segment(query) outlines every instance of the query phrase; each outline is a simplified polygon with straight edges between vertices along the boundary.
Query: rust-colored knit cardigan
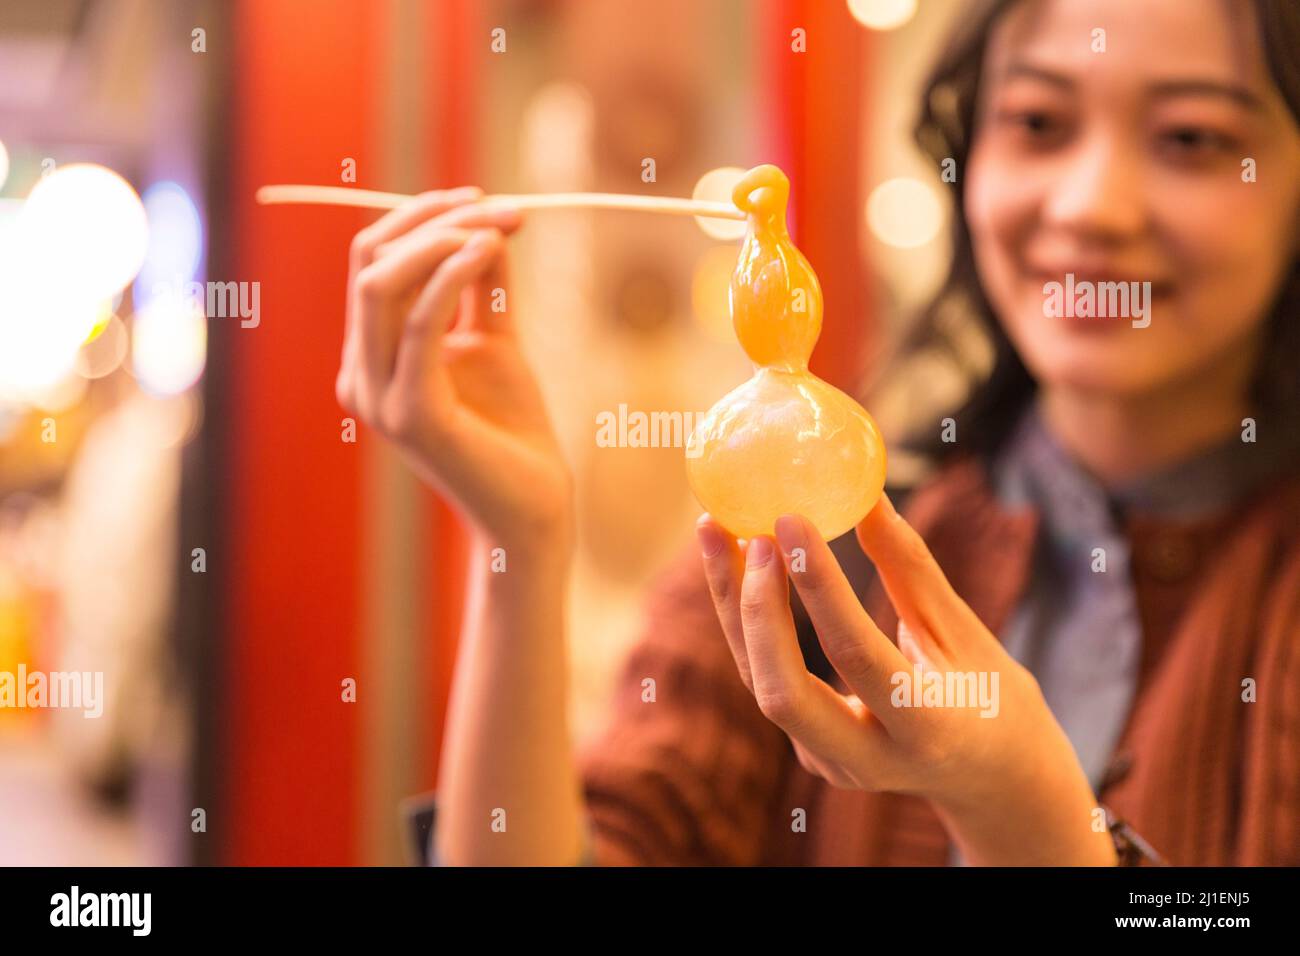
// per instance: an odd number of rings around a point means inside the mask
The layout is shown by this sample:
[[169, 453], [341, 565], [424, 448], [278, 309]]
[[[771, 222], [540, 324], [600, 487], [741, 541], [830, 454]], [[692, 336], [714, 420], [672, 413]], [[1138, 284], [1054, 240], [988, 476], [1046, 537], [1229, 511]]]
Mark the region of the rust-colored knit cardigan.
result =
[[[1143, 654], [1137, 694], [1100, 797], [1173, 865], [1300, 865], [1300, 477], [1292, 473], [1222, 515], [1190, 523], [1132, 515], [1126, 519], [1143, 630]], [[609, 727], [580, 754], [597, 864], [945, 865], [950, 839], [928, 803], [920, 798], [836, 789], [801, 769], [783, 733], [765, 719], [739, 678], [713, 610], [697, 552], [691, 551], [664, 576], [648, 604], [645, 631], [622, 670]], [[955, 462], [910, 496], [902, 511], [927, 542], [957, 591], [996, 635], [1024, 589], [1039, 517], [1033, 510], [1008, 511], [993, 495], [983, 463], [969, 457]], [[880, 629], [892, 635], [898, 620], [864, 558], [841, 547], [836, 551]], [[655, 678], [656, 701], [642, 702], [642, 680]], [[1256, 702], [1243, 702], [1243, 680], [1254, 680]], [[806, 815], [806, 833], [791, 826], [798, 809]]]

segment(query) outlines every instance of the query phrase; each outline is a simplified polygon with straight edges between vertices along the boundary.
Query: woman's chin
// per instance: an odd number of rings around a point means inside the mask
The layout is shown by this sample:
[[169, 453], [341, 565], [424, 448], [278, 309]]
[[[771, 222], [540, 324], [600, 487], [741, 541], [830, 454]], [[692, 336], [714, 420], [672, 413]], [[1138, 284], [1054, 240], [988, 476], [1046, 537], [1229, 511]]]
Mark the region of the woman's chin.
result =
[[[1039, 341], [1020, 350], [1031, 373], [1040, 384], [1117, 395], [1135, 395], [1159, 385], [1161, 362], [1149, 362], [1146, 348], [1135, 348], [1131, 339], [1121, 333], [1113, 336], [1054, 336], [1049, 340]], [[1141, 334], [1141, 330], [1131, 330], [1131, 334]]]

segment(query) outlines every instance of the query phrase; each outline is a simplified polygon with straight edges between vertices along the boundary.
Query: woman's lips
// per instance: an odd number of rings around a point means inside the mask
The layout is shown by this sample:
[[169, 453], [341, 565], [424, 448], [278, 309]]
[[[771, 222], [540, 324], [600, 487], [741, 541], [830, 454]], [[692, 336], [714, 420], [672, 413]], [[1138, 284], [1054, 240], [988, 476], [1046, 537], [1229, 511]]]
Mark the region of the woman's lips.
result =
[[1056, 271], [1036, 269], [1028, 269], [1023, 273], [1032, 280], [1044, 284], [1051, 282], [1065, 284], [1067, 276], [1072, 276], [1074, 284], [1078, 286], [1086, 282], [1095, 285], [1106, 283], [1150, 283], [1153, 291], [1167, 289], [1171, 284], [1169, 280], [1152, 278], [1150, 273], [1120, 271], [1090, 272], [1078, 270], [1068, 270]]
[[[1036, 295], [1041, 297], [1045, 316], [1061, 321], [1072, 329], [1097, 331], [1130, 326], [1145, 327], [1151, 318], [1154, 304], [1167, 299], [1174, 289], [1173, 284], [1163, 279], [1153, 279], [1140, 273], [1124, 271], [1033, 270], [1026, 274], [1026, 282], [1035, 286]], [[1092, 304], [1091, 315], [1078, 315], [1076, 309], [1089, 291]], [[1123, 308], [1123, 296], [1113, 300], [1111, 291], [1125, 289], [1128, 297], [1127, 310]], [[1120, 307], [1116, 315], [1110, 311], [1111, 302]], [[1050, 306], [1059, 306], [1059, 311], [1053, 311]]]

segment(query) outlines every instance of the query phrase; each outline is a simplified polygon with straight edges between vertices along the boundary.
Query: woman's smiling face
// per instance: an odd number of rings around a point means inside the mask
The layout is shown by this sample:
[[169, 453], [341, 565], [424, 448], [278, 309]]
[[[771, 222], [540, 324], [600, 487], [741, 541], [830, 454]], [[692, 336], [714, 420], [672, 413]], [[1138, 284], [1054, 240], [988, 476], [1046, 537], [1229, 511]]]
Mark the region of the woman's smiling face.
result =
[[[1235, 360], [1248, 370], [1266, 315], [1295, 260], [1300, 219], [1300, 133], [1269, 73], [1250, 3], [1238, 0], [1026, 0], [1005, 13], [991, 34], [984, 61], [978, 116], [969, 164], [965, 209], [981, 283], [1008, 335], [1039, 384], [1131, 397], [1191, 380], [1218, 363]], [[1045, 312], [1045, 283], [1066, 283], [1069, 273], [1075, 283], [1150, 282], [1146, 317], [1071, 318]]]

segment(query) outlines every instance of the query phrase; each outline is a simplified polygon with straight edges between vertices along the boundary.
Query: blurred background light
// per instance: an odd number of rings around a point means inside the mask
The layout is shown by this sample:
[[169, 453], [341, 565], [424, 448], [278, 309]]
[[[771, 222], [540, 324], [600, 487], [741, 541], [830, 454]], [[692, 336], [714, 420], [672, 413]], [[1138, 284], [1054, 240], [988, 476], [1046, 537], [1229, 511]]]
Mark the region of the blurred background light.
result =
[[889, 180], [876, 187], [870, 195], [867, 205], [867, 217], [872, 233], [887, 245], [904, 249], [916, 248], [925, 245], [935, 238], [943, 224], [944, 212], [942, 204], [931, 187], [916, 179], [902, 177]]
[[589, 189], [592, 172], [591, 156], [596, 108], [590, 91], [580, 83], [567, 80], [558, 80], [543, 84], [523, 108], [521, 141], [532, 188], [557, 190], [556, 191]]
[[160, 449], [184, 447], [197, 435], [203, 420], [203, 403], [196, 390], [189, 390], [179, 394], [159, 397], [151, 400], [155, 414], [150, 430], [150, 436]]
[[78, 350], [96, 324], [99, 308], [95, 303], [67, 294], [67, 290], [57, 287], [43, 289], [11, 259], [0, 264], [0, 394], [23, 401], [59, 382], [72, 370]]
[[188, 297], [170, 296], [157, 296], [133, 317], [131, 342], [132, 370], [141, 387], [154, 396], [174, 395], [183, 392], [195, 383], [202, 373], [206, 362], [207, 336], [206, 319], [201, 305]]
[[8, 153], [3, 141], [0, 141], [0, 190], [3, 190], [8, 174], [10, 165]]
[[95, 379], [105, 377], [120, 367], [128, 350], [128, 335], [125, 324], [119, 317], [110, 312], [107, 319], [78, 351], [75, 362], [76, 372], [85, 379]]
[[83, 345], [93, 342], [101, 335], [115, 315], [115, 311], [120, 301], [116, 303], [112, 300], [105, 300], [98, 305], [95, 318], [92, 326], [88, 332]]
[[145, 189], [142, 199], [148, 225], [148, 244], [142, 267], [134, 287], [134, 298], [137, 308], [142, 308], [154, 298], [155, 287], [161, 284], [180, 287], [174, 291], [181, 292], [186, 284], [197, 278], [203, 255], [203, 224], [198, 208], [188, 192], [176, 182], [161, 181]]
[[144, 208], [133, 188], [117, 173], [95, 164], [73, 164], [60, 167], [36, 183], [19, 216], [20, 251], [31, 280], [43, 289], [62, 289], [68, 297], [96, 302], [113, 295], [131, 283], [142, 266], [148, 243], [148, 227]]
[[702, 329], [712, 338], [725, 344], [734, 344], [735, 338], [729, 307], [730, 280], [736, 265], [736, 248], [730, 245], [710, 247], [697, 261], [691, 284], [691, 297], [694, 316]]
[[856, 20], [868, 28], [883, 31], [896, 29], [911, 20], [917, 11], [917, 0], [847, 0], [849, 11]]
[[56, 413], [67, 411], [80, 403], [87, 393], [88, 380], [70, 370], [57, 380], [47, 385], [28, 391], [27, 400], [30, 405], [44, 412]]
[[[0, 223], [0, 393], [9, 401], [46, 407], [64, 400], [50, 392], [71, 379], [81, 346], [102, 331], [113, 314], [112, 300], [134, 277], [142, 262], [148, 234], [143, 207], [134, 191], [120, 176], [101, 166], [74, 164], [59, 169], [40, 180], [16, 214]], [[59, 390], [58, 396], [73, 395], [70, 385]]]
[[[697, 181], [691, 197], [696, 200], [731, 203], [732, 190], [747, 171], [739, 167], [718, 167], [707, 172]], [[747, 222], [743, 220], [737, 221], [704, 217], [695, 217], [701, 229], [711, 238], [723, 240], [736, 240], [744, 237], [747, 227]], [[730, 251], [734, 258], [735, 249]]]

